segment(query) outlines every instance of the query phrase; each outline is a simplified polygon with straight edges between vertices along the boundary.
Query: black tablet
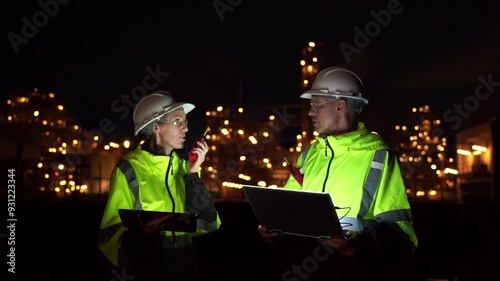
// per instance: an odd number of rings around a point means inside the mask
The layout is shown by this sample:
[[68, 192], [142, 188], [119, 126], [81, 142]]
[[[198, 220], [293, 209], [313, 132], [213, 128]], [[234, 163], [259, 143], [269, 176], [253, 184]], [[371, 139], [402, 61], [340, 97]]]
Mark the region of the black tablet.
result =
[[196, 232], [197, 220], [197, 214], [180, 213], [176, 213], [156, 211], [140, 210], [120, 209], [118, 210], [123, 226], [126, 228], [133, 230], [141, 230], [143, 225], [152, 222], [154, 219], [160, 225], [160, 229], [166, 231], [191, 232]]

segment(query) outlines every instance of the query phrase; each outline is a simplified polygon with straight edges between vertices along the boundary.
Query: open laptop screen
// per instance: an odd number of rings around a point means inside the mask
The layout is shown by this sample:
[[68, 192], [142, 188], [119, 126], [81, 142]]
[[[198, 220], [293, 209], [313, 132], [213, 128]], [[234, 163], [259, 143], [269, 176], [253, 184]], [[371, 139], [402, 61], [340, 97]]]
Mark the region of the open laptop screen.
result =
[[272, 231], [287, 234], [316, 238], [345, 237], [329, 193], [291, 190], [280, 188], [265, 188], [257, 186], [248, 185], [244, 185], [243, 190], [259, 223]]

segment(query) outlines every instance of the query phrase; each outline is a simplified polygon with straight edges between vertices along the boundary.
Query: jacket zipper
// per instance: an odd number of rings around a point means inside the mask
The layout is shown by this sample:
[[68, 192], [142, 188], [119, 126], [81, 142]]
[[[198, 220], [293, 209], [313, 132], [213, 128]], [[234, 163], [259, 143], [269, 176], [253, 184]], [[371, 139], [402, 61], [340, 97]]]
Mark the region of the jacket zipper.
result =
[[[167, 169], [165, 178], [165, 182], [169, 196], [171, 200], [172, 204], [172, 212], [175, 212], [175, 202], [171, 192], [170, 187], [168, 181], [169, 173], [172, 166], [173, 155], [171, 153]], [[175, 232], [173, 230], [172, 232], [172, 236], [174, 245], [174, 249], [177, 250], [178, 248]], [[173, 167], [172, 169], [172, 176], [173, 174]]]
[[327, 138], [325, 138], [326, 145], [325, 150], [325, 156], [327, 156], [327, 148], [329, 148], [331, 150], [332, 154], [332, 156], [330, 160], [329, 161], [326, 174], [323, 185], [322, 190], [322, 192], [325, 192], [327, 180], [328, 180], [330, 169], [334, 156], [334, 151], [332, 147], [330, 145]]

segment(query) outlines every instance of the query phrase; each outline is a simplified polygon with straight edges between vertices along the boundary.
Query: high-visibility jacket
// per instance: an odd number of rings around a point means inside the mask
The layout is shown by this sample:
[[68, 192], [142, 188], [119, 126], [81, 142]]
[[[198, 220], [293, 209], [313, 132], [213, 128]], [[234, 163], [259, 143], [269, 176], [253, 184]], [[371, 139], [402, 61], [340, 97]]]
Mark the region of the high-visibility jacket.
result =
[[[124, 156], [125, 163], [129, 163], [132, 169], [125, 169], [119, 165], [113, 170], [110, 181], [110, 190], [109, 195], [100, 226], [100, 232], [99, 247], [112, 264], [119, 267], [119, 255], [123, 254], [122, 243], [123, 234], [126, 230], [122, 225], [117, 209], [132, 209], [184, 213], [189, 212], [198, 214], [197, 233], [162, 231], [161, 235], [165, 236], [162, 243], [163, 248], [182, 248], [192, 245], [192, 237], [217, 230], [221, 223], [208, 190], [199, 177], [199, 174], [188, 174], [186, 160], [180, 158], [174, 151], [171, 156], [159, 155], [154, 155], [138, 146], [135, 150], [131, 151]], [[132, 178], [136, 181], [129, 182]]]
[[364, 123], [359, 122], [357, 130], [337, 136], [329, 135], [322, 135], [298, 156], [297, 166], [303, 174], [303, 183], [302, 187], [293, 177], [289, 178], [284, 188], [298, 190], [327, 192], [331, 195], [334, 205], [340, 209], [336, 210], [342, 226], [348, 230], [363, 230], [381, 222], [397, 224], [407, 235], [415, 247], [419, 244], [413, 226], [412, 215], [397, 156], [383, 140], [379, 135], [368, 132]]

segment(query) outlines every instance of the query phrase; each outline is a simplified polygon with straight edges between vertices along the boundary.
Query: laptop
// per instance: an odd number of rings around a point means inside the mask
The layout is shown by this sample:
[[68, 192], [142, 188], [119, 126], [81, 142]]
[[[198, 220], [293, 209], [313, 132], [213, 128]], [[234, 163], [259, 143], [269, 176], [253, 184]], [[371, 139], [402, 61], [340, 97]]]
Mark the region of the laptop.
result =
[[333, 237], [343, 238], [344, 234], [331, 198], [329, 193], [291, 190], [280, 188], [272, 188], [248, 185], [244, 185], [242, 188], [247, 199], [250, 204], [259, 224], [267, 227], [270, 231], [299, 236], [324, 239], [329, 239]]
[[122, 209], [118, 209], [118, 212], [124, 227], [131, 230], [141, 230], [143, 225], [157, 218], [160, 224], [160, 229], [164, 231], [193, 232], [196, 232], [197, 222], [197, 214], [163, 212], [159, 211], [138, 210]]

